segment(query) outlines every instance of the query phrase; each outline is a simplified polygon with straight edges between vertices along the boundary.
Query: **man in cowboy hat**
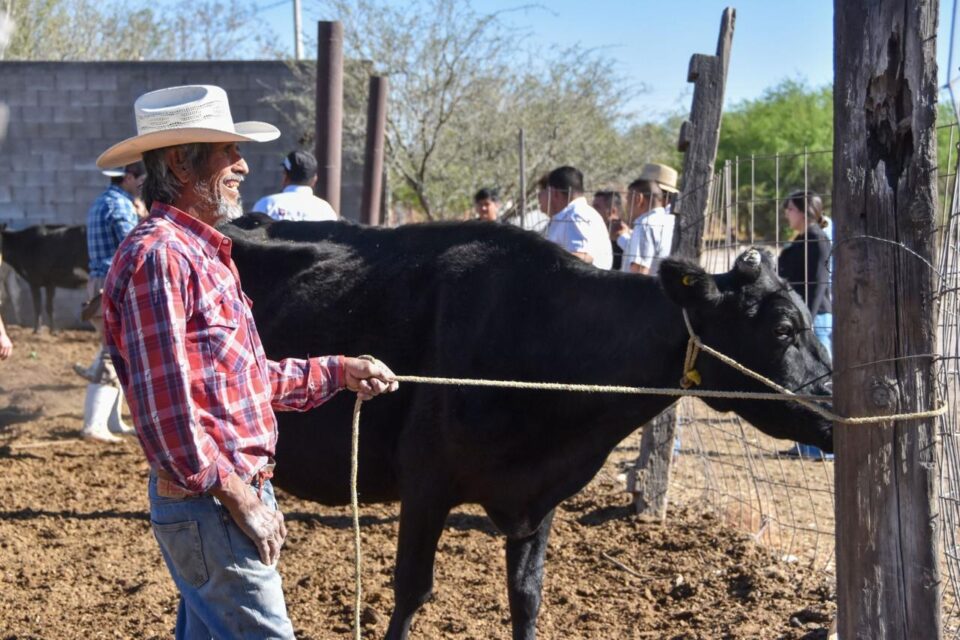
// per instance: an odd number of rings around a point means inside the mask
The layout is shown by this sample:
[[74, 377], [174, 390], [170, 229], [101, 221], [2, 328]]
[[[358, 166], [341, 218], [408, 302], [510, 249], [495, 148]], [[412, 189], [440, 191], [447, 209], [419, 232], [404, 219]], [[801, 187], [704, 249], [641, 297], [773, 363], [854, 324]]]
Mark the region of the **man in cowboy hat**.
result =
[[625, 253], [622, 269], [629, 272], [656, 275], [662, 260], [670, 255], [674, 226], [674, 216], [665, 209], [668, 195], [677, 193], [677, 171], [664, 164], [648, 163], [642, 169], [640, 176], [628, 186], [628, 206], [634, 222], [629, 247]]
[[136, 204], [144, 178], [143, 163], [138, 161], [117, 169], [105, 169], [102, 174], [110, 178], [110, 186], [94, 202], [87, 214], [87, 243], [89, 258], [89, 277], [87, 285], [87, 301], [82, 312], [82, 318], [90, 322], [95, 328], [100, 345], [91, 365], [86, 368], [79, 364], [74, 364], [74, 371], [88, 381], [84, 407], [84, 420], [81, 433], [84, 438], [106, 442], [119, 442], [117, 435], [130, 435], [135, 431], [122, 422], [120, 388], [113, 367], [103, 349], [103, 316], [101, 308], [101, 290], [112, 259], [121, 242], [139, 221]]
[[110, 147], [96, 162], [101, 167], [123, 165], [142, 158], [147, 174], [142, 190], [151, 214], [132, 231], [118, 249], [104, 284], [103, 301], [106, 344], [129, 403], [139, 439], [151, 469], [148, 483], [151, 525], [180, 596], [176, 637], [259, 638], [293, 638], [276, 564], [287, 532], [269, 481], [277, 436], [275, 410], [307, 410], [320, 404], [344, 387], [357, 392], [362, 400], [397, 388], [393, 373], [380, 361], [335, 356], [267, 361], [231, 256], [231, 241], [213, 226], [241, 214], [239, 188], [249, 170], [237, 143], [273, 141], [280, 133], [273, 125], [257, 122], [233, 123], [226, 93], [214, 86], [184, 86], [154, 91], [141, 96], [134, 105], [138, 135]]

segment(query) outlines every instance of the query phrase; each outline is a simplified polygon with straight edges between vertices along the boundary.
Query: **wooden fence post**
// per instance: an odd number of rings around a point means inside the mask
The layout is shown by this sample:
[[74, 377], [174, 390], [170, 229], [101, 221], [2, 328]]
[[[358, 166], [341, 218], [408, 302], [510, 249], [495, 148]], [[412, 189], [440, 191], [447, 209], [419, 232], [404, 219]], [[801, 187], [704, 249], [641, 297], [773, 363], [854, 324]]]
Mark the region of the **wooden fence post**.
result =
[[[834, 275], [834, 406], [839, 415], [865, 416], [929, 410], [935, 402], [933, 363], [936, 329], [932, 260], [935, 228], [937, 159], [936, 138], [937, 83], [936, 46], [938, 0], [835, 0], [834, 173], [835, 268]], [[935, 418], [866, 425], [837, 425], [835, 432], [836, 542], [839, 638], [934, 639], [942, 638], [939, 547], [938, 466]]]
[[[688, 81], [695, 83], [690, 120], [683, 122], [677, 149], [685, 153], [682, 177], [683, 189], [675, 205], [676, 223], [673, 254], [699, 259], [705, 218], [707, 212], [719, 138], [724, 94], [736, 13], [734, 9], [727, 7], [722, 15], [716, 55], [694, 54], [690, 61]], [[633, 469], [628, 472], [627, 489], [634, 494], [634, 503], [637, 514], [644, 519], [661, 522], [665, 519], [669, 481], [677, 423], [676, 409], [672, 406], [643, 428], [640, 453]]]

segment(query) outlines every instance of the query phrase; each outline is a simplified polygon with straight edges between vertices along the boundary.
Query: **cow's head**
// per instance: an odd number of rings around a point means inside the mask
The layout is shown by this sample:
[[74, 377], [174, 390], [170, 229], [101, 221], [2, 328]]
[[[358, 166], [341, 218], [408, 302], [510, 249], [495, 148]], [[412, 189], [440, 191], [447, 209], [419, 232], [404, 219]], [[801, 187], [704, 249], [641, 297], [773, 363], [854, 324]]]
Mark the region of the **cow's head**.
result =
[[[831, 391], [831, 357], [813, 334], [811, 315], [800, 297], [777, 275], [772, 256], [765, 250], [752, 248], [739, 255], [732, 270], [726, 273], [711, 275], [695, 264], [681, 260], [667, 260], [660, 267], [661, 284], [667, 295], [686, 310], [695, 331], [704, 343], [791, 390], [803, 394], [829, 395]], [[721, 411], [735, 410], [752, 424], [769, 435], [815, 445], [828, 452], [832, 451], [832, 424], [798, 403], [760, 400], [710, 399], [707, 403]], [[702, 381], [700, 388], [735, 391], [773, 391], [707, 354], [700, 354], [696, 366]]]

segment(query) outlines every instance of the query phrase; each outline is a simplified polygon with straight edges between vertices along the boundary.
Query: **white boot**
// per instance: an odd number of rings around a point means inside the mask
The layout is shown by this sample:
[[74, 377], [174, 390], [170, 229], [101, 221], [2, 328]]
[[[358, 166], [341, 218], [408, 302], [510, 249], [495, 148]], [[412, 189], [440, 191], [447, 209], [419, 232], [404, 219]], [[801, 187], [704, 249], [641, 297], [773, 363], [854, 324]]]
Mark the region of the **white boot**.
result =
[[121, 410], [123, 399], [123, 394], [118, 391], [117, 397], [109, 415], [108, 422], [109, 431], [114, 434], [123, 435], [135, 435], [135, 429], [122, 421]]
[[85, 367], [79, 363], [73, 363], [73, 371], [79, 376], [84, 378], [90, 382], [97, 382], [99, 378], [99, 372], [103, 349], [104, 348], [100, 347], [89, 366]]
[[84, 424], [80, 434], [85, 438], [110, 443], [121, 442], [121, 439], [110, 433], [108, 425], [110, 414], [113, 410], [118, 398], [119, 390], [111, 385], [88, 384], [84, 407]]

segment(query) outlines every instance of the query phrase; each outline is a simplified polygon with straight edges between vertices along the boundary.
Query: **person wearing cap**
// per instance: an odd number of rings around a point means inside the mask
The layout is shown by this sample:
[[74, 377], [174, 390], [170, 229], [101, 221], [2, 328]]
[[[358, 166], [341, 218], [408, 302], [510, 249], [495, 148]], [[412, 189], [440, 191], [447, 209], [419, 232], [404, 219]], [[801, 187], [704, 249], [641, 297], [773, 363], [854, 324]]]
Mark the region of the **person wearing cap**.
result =
[[673, 215], [666, 210], [667, 194], [677, 194], [677, 171], [663, 164], [648, 163], [642, 168], [640, 176], [628, 186], [628, 199], [630, 212], [634, 221], [629, 246], [625, 253], [622, 270], [636, 273], [656, 275], [663, 259], [669, 256], [671, 251], [675, 219]]
[[613, 257], [612, 250], [606, 225], [598, 212], [589, 205], [584, 197], [583, 176], [581, 172], [572, 166], [561, 166], [550, 172], [538, 196], [542, 206], [546, 207], [545, 211], [551, 218], [546, 235], [547, 239], [564, 248], [583, 260], [601, 269], [608, 270], [612, 267]]
[[88, 368], [76, 363], [73, 370], [88, 381], [84, 405], [84, 419], [81, 435], [87, 439], [113, 443], [121, 441], [118, 435], [130, 435], [135, 431], [121, 420], [121, 390], [112, 365], [103, 348], [103, 317], [100, 300], [102, 286], [114, 255], [121, 242], [140, 220], [136, 205], [145, 175], [143, 164], [137, 160], [121, 168], [104, 170], [103, 174], [110, 178], [110, 186], [94, 202], [87, 214], [87, 243], [89, 258], [89, 279], [87, 285], [87, 299], [81, 316], [95, 327], [99, 344], [97, 353]]
[[474, 208], [477, 220], [495, 222], [499, 220], [499, 212], [500, 202], [498, 194], [494, 189], [486, 188], [481, 188], [474, 196]]
[[338, 216], [329, 203], [315, 195], [313, 190], [318, 180], [317, 163], [313, 155], [304, 150], [294, 150], [287, 155], [282, 164], [284, 173], [281, 185], [282, 192], [276, 194], [265, 196], [256, 202], [252, 211], [266, 214], [276, 220], [305, 221], [324, 221], [337, 220]]
[[96, 162], [101, 167], [143, 160], [147, 173], [142, 192], [151, 214], [120, 244], [103, 287], [105, 342], [130, 406], [139, 441], [150, 467], [148, 486], [151, 526], [180, 597], [176, 627], [176, 638], [294, 638], [276, 565], [287, 532], [270, 481], [277, 436], [276, 410], [307, 410], [320, 405], [342, 389], [353, 390], [363, 400], [398, 388], [390, 368], [372, 358], [351, 358], [340, 355], [274, 361], [267, 359], [231, 254], [232, 241], [214, 226], [243, 214], [239, 188], [249, 170], [238, 143], [274, 141], [280, 134], [274, 126], [259, 122], [233, 122], [226, 92], [215, 86], [181, 86], [150, 92], [139, 97], [134, 104], [138, 135], [110, 147]]

